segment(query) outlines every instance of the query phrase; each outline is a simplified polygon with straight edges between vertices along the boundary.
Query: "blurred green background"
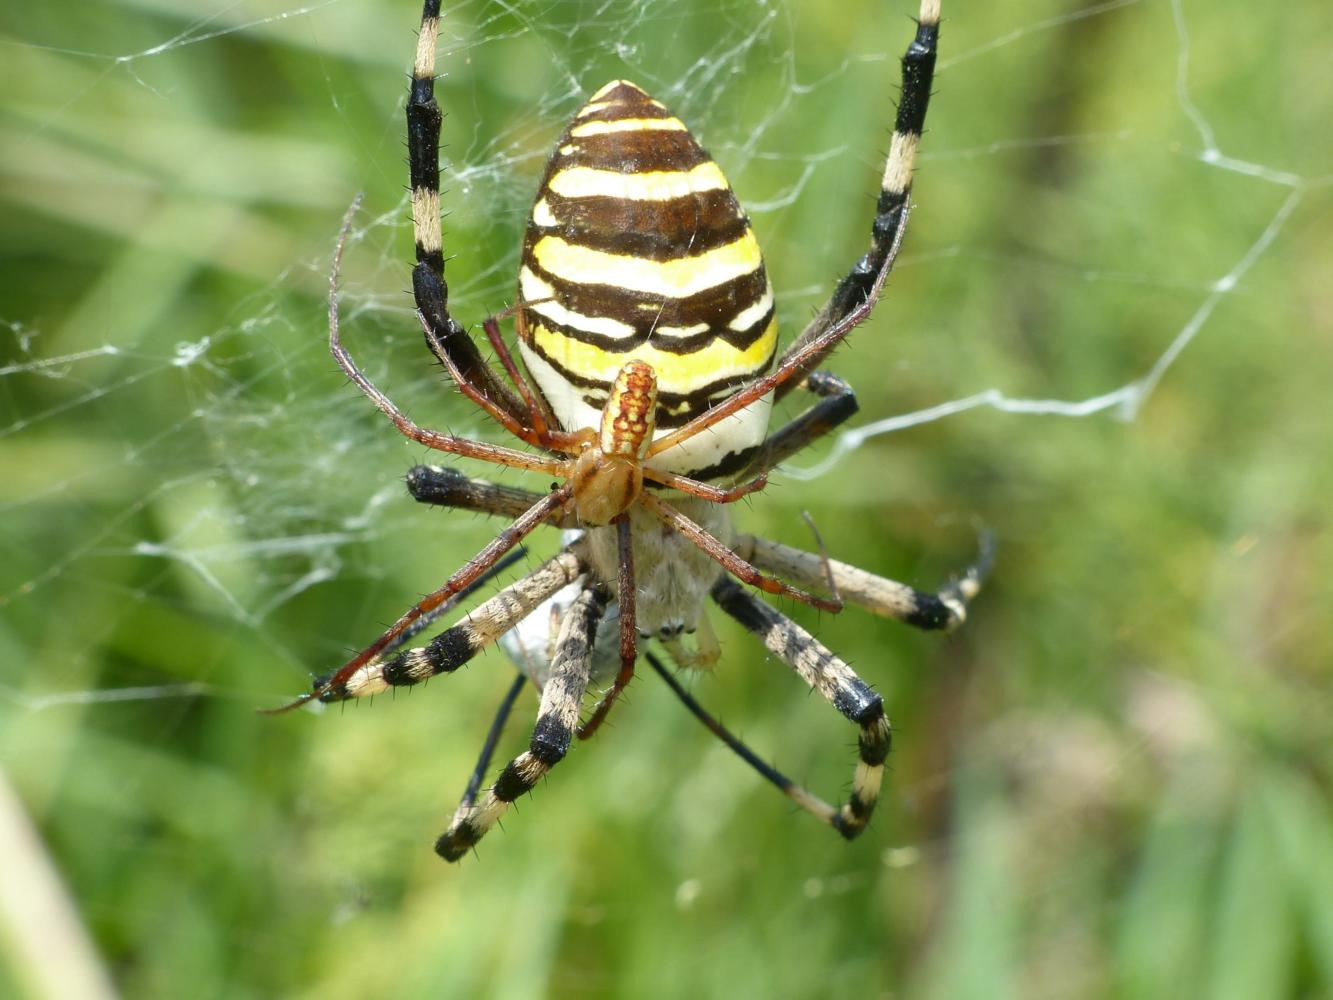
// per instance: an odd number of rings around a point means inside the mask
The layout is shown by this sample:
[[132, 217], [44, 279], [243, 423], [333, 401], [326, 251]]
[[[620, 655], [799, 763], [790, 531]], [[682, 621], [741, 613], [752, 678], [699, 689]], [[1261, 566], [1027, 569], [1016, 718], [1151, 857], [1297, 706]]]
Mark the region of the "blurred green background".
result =
[[[928, 587], [968, 561], [975, 519], [999, 537], [998, 567], [964, 630], [927, 637], [853, 610], [835, 618], [789, 608], [884, 692], [898, 737], [875, 823], [851, 846], [793, 809], [697, 725], [646, 671], [600, 737], [581, 747], [460, 867], [432, 855], [510, 672], [498, 653], [405, 698], [270, 719], [254, 713], [304, 689], [485, 543], [494, 522], [412, 505], [399, 477], [423, 458], [336, 375], [326, 352], [322, 293], [336, 224], [356, 190], [367, 196], [347, 258], [346, 339], [373, 377], [423, 422], [501, 440], [436, 374], [411, 314], [401, 112], [418, 11], [413, 3], [119, 2], [7, 5], [0, 15], [0, 543], [0, 945], [0, 996], [433, 996], [1313, 997], [1333, 995], [1333, 669], [1333, 412], [1331, 25], [1319, 0], [1260, 10], [1240, 0], [946, 4], [942, 59], [906, 249], [882, 307], [832, 362], [859, 390], [862, 425], [995, 389], [1012, 399], [1079, 401], [1122, 390], [1119, 403], [1081, 418], [980, 408], [801, 457], [738, 517], [742, 528], [806, 546], [808, 508], [835, 556]], [[508, 303], [523, 222], [548, 148], [585, 94], [618, 75], [644, 84], [690, 123], [750, 208], [792, 332], [865, 242], [911, 0], [636, 0], [623, 4], [472, 1], [449, 6], [441, 51], [455, 312], [471, 323]], [[762, 753], [829, 798], [847, 787], [853, 730], [737, 629], [723, 625], [724, 661], [693, 690]], [[532, 708], [528, 700], [501, 753], [521, 747]]]

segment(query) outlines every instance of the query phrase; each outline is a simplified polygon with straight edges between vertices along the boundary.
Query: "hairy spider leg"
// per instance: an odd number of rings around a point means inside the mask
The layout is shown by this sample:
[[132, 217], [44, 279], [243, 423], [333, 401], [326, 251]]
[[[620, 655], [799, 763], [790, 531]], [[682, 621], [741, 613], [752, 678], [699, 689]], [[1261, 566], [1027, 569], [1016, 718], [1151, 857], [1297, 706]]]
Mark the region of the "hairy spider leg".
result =
[[320, 700], [328, 702], [366, 697], [394, 688], [416, 685], [442, 673], [453, 673], [514, 627], [551, 596], [579, 579], [587, 572], [587, 564], [580, 547], [575, 545], [549, 559], [472, 610], [461, 621], [438, 634], [426, 645], [405, 650], [391, 657], [376, 656], [340, 680], [336, 674], [317, 683], [314, 689]]
[[804, 681], [859, 727], [858, 760], [848, 801], [830, 815], [811, 809], [849, 840], [859, 835], [868, 823], [878, 797], [884, 765], [891, 746], [891, 727], [883, 709], [882, 697], [856, 675], [850, 667], [804, 629], [739, 586], [732, 580], [723, 576], [712, 589], [712, 597], [720, 608], [757, 636], [771, 652], [788, 664]]
[[[547, 439], [551, 433], [550, 427], [551, 419], [548, 409], [539, 395], [535, 394], [518, 368], [504, 340], [499, 327], [498, 317], [492, 316], [483, 321], [483, 328], [510, 381], [519, 391], [527, 408], [529, 419], [536, 434], [542, 439]], [[516, 306], [513, 310], [517, 316], [522, 314]]]
[[461, 807], [445, 832], [437, 840], [435, 850], [446, 860], [457, 861], [482, 838], [516, 799], [531, 790], [567, 753], [577, 724], [580, 705], [590, 679], [592, 651], [597, 625], [605, 610], [610, 595], [602, 587], [591, 587], [582, 592], [562, 618], [550, 675], [543, 689], [537, 720], [528, 749], [509, 763], [492, 787], [474, 804]]
[[804, 809], [826, 824], [833, 825], [838, 810], [827, 802], [800, 786], [760, 757], [705, 709], [653, 653], [644, 654], [650, 665], [691, 713], [708, 729], [762, 776]]
[[800, 380], [799, 386], [817, 397], [817, 401], [767, 437], [758, 450], [752, 463], [742, 474], [747, 475], [770, 471], [792, 456], [840, 426], [858, 412], [859, 405], [851, 386], [843, 379], [827, 371], [817, 371]]
[[[417, 621], [445, 603], [475, 581], [533, 530], [544, 522], [551, 513], [567, 505], [572, 497], [572, 488], [567, 484], [544, 497], [527, 512], [509, 525], [439, 588], [421, 600], [402, 615], [373, 642], [335, 672], [317, 683], [313, 690], [276, 709], [274, 713], [289, 711], [312, 700], [332, 701], [361, 695], [348, 693], [348, 685], [361, 677], [360, 673]], [[367, 680], [372, 676], [382, 677], [377, 666], [365, 675]]]
[[635, 573], [629, 515], [622, 514], [616, 519], [618, 556], [620, 668], [611, 688], [605, 694], [588, 720], [579, 729], [577, 735], [582, 740], [588, 739], [600, 728], [611, 708], [632, 679], [638, 652], [638, 638], [635, 607], [636, 599]]
[[347, 377], [387, 416], [404, 436], [433, 449], [516, 468], [559, 476], [565, 468], [564, 461], [531, 455], [513, 449], [483, 443], [422, 428], [409, 418], [360, 371], [341, 341], [339, 309], [339, 283], [342, 258], [354, 215], [359, 208], [360, 196], [353, 201], [344, 217], [335, 248], [329, 279], [328, 308], [330, 352]]
[[779, 400], [830, 354], [840, 341], [872, 312], [898, 253], [910, 213], [910, 192], [917, 151], [925, 121], [936, 58], [940, 13], [939, 0], [921, 0], [916, 36], [902, 59], [902, 92], [872, 228], [871, 246], [841, 280], [827, 304], [778, 361], [775, 371], [753, 382], [677, 430], [654, 441], [648, 453], [649, 458], [677, 446], [773, 391]]
[[467, 331], [448, 313], [448, 287], [445, 279], [439, 191], [439, 144], [442, 115], [434, 96], [435, 52], [439, 34], [440, 0], [425, 0], [412, 70], [409, 97], [406, 107], [412, 213], [417, 265], [413, 269], [413, 293], [427, 336], [427, 345], [446, 366], [457, 370], [463, 377], [462, 382], [471, 385], [515, 421], [521, 423], [526, 410], [485, 362]]
[[852, 565], [751, 535], [740, 536], [734, 545], [738, 554], [759, 568], [807, 585], [818, 585], [830, 577], [837, 591], [843, 598], [880, 616], [896, 620], [923, 630], [951, 630], [964, 623], [968, 602], [977, 594], [993, 563], [995, 547], [993, 537], [983, 530], [978, 537], [978, 553], [973, 563], [936, 592], [927, 592], [863, 570]]
[[470, 809], [475, 802], [493, 755], [518, 696], [528, 679], [524, 674], [519, 672], [509, 687], [496, 712], [461, 800], [458, 810]]
[[819, 597], [764, 575], [694, 521], [670, 505], [649, 494], [640, 497], [640, 503], [669, 527], [686, 537], [730, 574], [748, 584], [771, 594], [786, 596], [820, 609], [835, 613], [842, 609], [842, 602]]

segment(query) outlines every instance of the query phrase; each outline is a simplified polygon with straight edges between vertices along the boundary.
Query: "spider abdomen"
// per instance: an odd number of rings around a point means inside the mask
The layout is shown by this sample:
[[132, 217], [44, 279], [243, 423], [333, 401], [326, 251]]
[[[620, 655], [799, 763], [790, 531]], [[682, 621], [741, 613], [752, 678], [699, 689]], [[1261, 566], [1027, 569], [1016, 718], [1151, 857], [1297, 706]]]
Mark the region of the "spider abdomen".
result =
[[[564, 132], [547, 167], [526, 232], [519, 283], [521, 351], [535, 381], [565, 431], [596, 426], [616, 374], [629, 359], [651, 364], [658, 382], [656, 425], [658, 435], [679, 427], [770, 367], [775, 353], [777, 332], [772, 290], [752, 228], [721, 171], [677, 117], [635, 85], [618, 80], [597, 91]], [[711, 430], [653, 458], [654, 468], [711, 479], [738, 470], [766, 433], [770, 401], [766, 396]]]

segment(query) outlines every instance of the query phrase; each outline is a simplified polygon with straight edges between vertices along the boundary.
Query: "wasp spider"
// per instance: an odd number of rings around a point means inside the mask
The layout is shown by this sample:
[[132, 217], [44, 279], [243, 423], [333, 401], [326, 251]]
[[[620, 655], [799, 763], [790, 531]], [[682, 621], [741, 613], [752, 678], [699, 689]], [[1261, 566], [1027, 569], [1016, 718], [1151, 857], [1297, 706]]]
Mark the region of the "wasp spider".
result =
[[[497, 316], [482, 323], [505, 377], [482, 358], [478, 345], [449, 312], [440, 219], [438, 148], [442, 114], [433, 95], [439, 0], [425, 0], [407, 110], [415, 251], [414, 296], [428, 346], [466, 396], [533, 451], [523, 451], [428, 430], [411, 421], [356, 367], [340, 341], [336, 297], [345, 223], [331, 278], [329, 343], [342, 370], [408, 438], [436, 450], [554, 477], [558, 482], [544, 495], [496, 485], [445, 468], [418, 466], [407, 477], [416, 500], [513, 518], [493, 542], [350, 661], [290, 705], [359, 698], [454, 671], [571, 584], [576, 594], [560, 615], [546, 667], [535, 677], [541, 700], [531, 743], [483, 794], [479, 788], [495, 738], [522, 681], [507, 696], [462, 803], [435, 850], [451, 862], [466, 853], [513, 803], [565, 756], [575, 735], [592, 735], [632, 676], [642, 640], [657, 639], [679, 666], [704, 666], [719, 655], [703, 607], [709, 597], [859, 727], [858, 761], [849, 800], [834, 808], [767, 767], [716, 722], [650, 657], [694, 713], [800, 805], [850, 839], [863, 831], [875, 804], [892, 733], [879, 695], [812, 635], [736, 582], [836, 612], [845, 599], [920, 628], [941, 629], [961, 622], [989, 556], [937, 594], [924, 593], [839, 562], [733, 531], [729, 504], [763, 487], [767, 471], [850, 417], [857, 405], [846, 382], [816, 368], [875, 305], [894, 260], [907, 222], [913, 166], [929, 99], [939, 23], [939, 0], [922, 0], [916, 34], [902, 61], [902, 92], [868, 248], [836, 286], [828, 303], [785, 351], [779, 354], [773, 292], [752, 228], [719, 168], [678, 118], [636, 85], [619, 79], [599, 89], [568, 125], [550, 159], [525, 231], [514, 316], [525, 376], [502, 337]], [[579, 531], [567, 547], [420, 647], [399, 648], [453, 606], [529, 533], [543, 523]], [[594, 670], [598, 624], [618, 620], [618, 673], [584, 723], [578, 719]], [[816, 397], [805, 412], [770, 434], [772, 404], [798, 388]]]

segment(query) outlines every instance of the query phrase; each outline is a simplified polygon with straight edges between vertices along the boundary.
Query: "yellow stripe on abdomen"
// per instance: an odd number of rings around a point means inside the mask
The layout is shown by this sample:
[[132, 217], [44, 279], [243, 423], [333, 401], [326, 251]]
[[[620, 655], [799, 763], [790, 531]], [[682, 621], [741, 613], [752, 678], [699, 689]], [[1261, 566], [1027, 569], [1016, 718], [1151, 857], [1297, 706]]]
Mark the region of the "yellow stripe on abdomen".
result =
[[583, 247], [554, 236], [541, 237], [532, 247], [532, 257], [543, 270], [568, 283], [586, 285], [610, 285], [633, 292], [682, 299], [754, 273], [763, 265], [761, 253], [752, 231], [747, 231], [737, 240], [697, 256], [658, 261], [643, 257], [610, 253]]
[[728, 189], [727, 181], [716, 163], [708, 161], [686, 171], [655, 171], [630, 173], [576, 166], [556, 171], [545, 186], [555, 194], [568, 198], [603, 197], [650, 201], [668, 201], [699, 192]]
[[660, 350], [649, 342], [628, 351], [609, 351], [550, 330], [538, 323], [529, 328], [531, 343], [539, 353], [553, 362], [588, 379], [609, 384], [627, 360], [636, 359], [649, 363], [657, 375], [659, 392], [674, 395], [688, 395], [706, 386], [731, 377], [758, 374], [767, 368], [776, 347], [777, 323], [775, 319], [754, 342], [744, 349], [738, 349], [720, 338], [690, 353], [681, 354]]
[[570, 136], [576, 138], [618, 132], [643, 131], [686, 131], [686, 127], [678, 118], [636, 118], [591, 122], [573, 127], [570, 131]]

